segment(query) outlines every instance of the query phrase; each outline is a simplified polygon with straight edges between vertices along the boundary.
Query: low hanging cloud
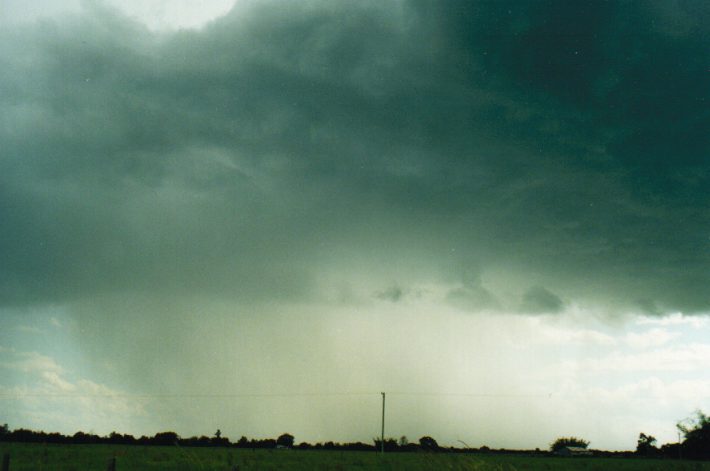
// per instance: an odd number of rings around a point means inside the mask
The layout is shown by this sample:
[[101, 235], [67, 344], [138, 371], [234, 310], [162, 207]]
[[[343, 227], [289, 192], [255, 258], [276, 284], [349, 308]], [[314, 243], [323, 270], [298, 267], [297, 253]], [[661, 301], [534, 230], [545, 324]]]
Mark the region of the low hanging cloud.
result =
[[533, 314], [556, 313], [562, 311], [564, 307], [564, 303], [558, 296], [541, 286], [535, 286], [526, 291], [521, 302], [520, 311]]
[[405, 292], [402, 288], [397, 285], [394, 285], [390, 287], [381, 291], [375, 292], [375, 297], [379, 299], [388, 301], [393, 302], [398, 302], [404, 298]]
[[455, 288], [448, 292], [446, 299], [451, 305], [460, 309], [471, 312], [498, 311], [501, 309], [501, 305], [497, 298], [488, 290], [479, 284]]
[[[702, 2], [687, 1], [671, 12], [658, 2], [627, 4], [548, 2], [543, 4], [406, 1], [382, 4], [375, 2], [272, 2], [238, 2], [229, 14], [198, 30], [156, 33], [98, 2], [86, 4], [82, 14], [7, 28], [0, 32], [0, 221], [0, 303], [5, 306], [84, 302], [93, 298], [150, 293], [166, 300], [177, 294], [229, 299], [242, 303], [322, 302], [324, 278], [362, 286], [384, 286], [394, 278], [404, 286], [438, 284], [448, 287], [447, 301], [467, 310], [513, 309], [523, 295], [521, 312], [561, 312], [565, 300], [621, 310], [707, 312], [710, 251], [708, 140], [703, 121], [706, 74], [707, 9]], [[465, 260], [476, 260], [487, 285], [463, 285], [457, 270]], [[387, 289], [380, 296], [396, 302], [402, 295]]]

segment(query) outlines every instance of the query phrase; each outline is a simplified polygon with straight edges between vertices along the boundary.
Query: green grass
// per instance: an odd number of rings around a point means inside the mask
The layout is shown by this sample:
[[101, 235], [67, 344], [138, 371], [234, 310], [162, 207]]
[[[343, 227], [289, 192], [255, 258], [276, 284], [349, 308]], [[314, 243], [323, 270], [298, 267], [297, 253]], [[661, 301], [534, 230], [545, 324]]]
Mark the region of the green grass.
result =
[[116, 456], [116, 471], [188, 471], [229, 471], [235, 464], [240, 471], [313, 470], [317, 471], [372, 470], [410, 471], [429, 470], [523, 471], [560, 471], [564, 470], [597, 471], [638, 471], [643, 470], [710, 471], [710, 462], [608, 458], [568, 458], [503, 455], [405, 453], [380, 455], [374, 452], [311, 451], [289, 450], [253, 450], [218, 448], [193, 448], [104, 445], [54, 445], [1, 443], [0, 454], [9, 453], [11, 457], [10, 471], [105, 471], [110, 458]]

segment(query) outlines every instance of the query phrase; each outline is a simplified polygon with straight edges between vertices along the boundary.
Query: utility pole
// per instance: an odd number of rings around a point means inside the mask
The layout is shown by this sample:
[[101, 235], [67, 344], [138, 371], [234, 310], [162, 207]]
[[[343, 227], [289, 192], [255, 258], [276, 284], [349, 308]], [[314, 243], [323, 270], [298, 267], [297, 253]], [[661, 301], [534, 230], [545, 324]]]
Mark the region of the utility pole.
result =
[[381, 440], [381, 453], [385, 454], [384, 453], [385, 437], [384, 439], [385, 429], [385, 392], [382, 392], [382, 419]]

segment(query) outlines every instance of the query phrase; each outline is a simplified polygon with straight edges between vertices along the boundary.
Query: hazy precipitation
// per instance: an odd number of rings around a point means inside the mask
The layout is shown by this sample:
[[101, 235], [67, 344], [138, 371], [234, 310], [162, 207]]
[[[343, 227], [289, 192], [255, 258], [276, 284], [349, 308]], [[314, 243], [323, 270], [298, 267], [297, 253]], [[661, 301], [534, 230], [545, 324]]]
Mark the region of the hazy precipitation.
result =
[[[289, 401], [230, 401], [162, 406], [140, 401], [117, 401], [94, 426], [145, 430], [229, 427], [258, 435], [300, 428], [308, 439], [369, 439], [379, 410], [363, 398], [309, 402], [297, 393], [381, 391], [541, 395], [562, 392], [571, 411], [584, 392], [600, 386], [618, 394], [625, 381], [658, 381], [665, 387], [699, 377], [676, 369], [616, 376], [588, 374], [595, 358], [612, 350], [631, 364], [638, 345], [625, 332], [691, 345], [686, 365], [707, 357], [707, 347], [688, 330], [649, 334], [646, 324], [608, 324], [631, 315], [707, 314], [710, 229], [706, 109], [707, 4], [692, 0], [672, 9], [660, 3], [536, 2], [264, 2], [240, 2], [200, 28], [174, 29], [145, 24], [100, 1], [35, 21], [7, 21], [0, 34], [0, 275], [0, 352], [8, 374], [2, 388], [63, 388], [75, 393], [102, 387], [131, 394], [276, 391], [294, 395]], [[452, 441], [476, 419], [478, 436], [508, 437], [515, 446], [542, 446], [512, 422], [513, 410], [528, 411], [540, 425], [559, 402], [466, 404], [439, 397], [401, 405], [402, 433], [447, 434]], [[102, 407], [64, 401], [53, 419], [38, 403], [16, 404], [15, 422], [61, 423], [62, 414]], [[559, 358], [578, 360], [574, 374], [560, 374]], [[507, 429], [496, 436], [491, 409], [502, 416]], [[111, 426], [105, 421], [118, 410], [125, 412], [126, 423]], [[590, 425], [602, 437], [609, 422]], [[441, 407], [456, 425], [440, 421]], [[567, 418], [573, 428], [588, 418]]]

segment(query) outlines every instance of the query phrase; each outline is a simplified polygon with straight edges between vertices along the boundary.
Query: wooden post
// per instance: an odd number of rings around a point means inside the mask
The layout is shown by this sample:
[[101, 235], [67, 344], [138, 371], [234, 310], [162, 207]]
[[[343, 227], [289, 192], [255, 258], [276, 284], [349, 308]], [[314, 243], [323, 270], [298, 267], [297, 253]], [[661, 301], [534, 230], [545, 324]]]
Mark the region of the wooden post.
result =
[[3, 456], [2, 465], [2, 471], [9, 471], [10, 461], [10, 457], [9, 453], [5, 453]]
[[108, 462], [107, 471], [116, 471], [116, 459], [115, 457], [111, 457]]

